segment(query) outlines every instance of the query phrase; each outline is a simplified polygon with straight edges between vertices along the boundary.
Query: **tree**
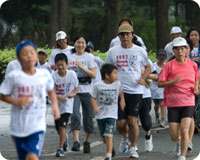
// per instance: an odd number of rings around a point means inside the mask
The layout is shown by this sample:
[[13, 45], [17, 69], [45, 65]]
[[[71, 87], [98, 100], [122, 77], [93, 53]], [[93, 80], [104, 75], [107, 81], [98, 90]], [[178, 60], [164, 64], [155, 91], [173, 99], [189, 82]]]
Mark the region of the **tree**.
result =
[[106, 13], [106, 32], [105, 37], [106, 35], [105, 41], [105, 45], [104, 49], [106, 49], [106, 51], [109, 47], [110, 42], [112, 39], [112, 38], [116, 37], [118, 29], [118, 24], [120, 20], [124, 14], [123, 10], [124, 4], [124, 0], [107, 0], [105, 1], [106, 3], [106, 7], [107, 5], [106, 11], [107, 15]]
[[50, 35], [48, 45], [50, 46], [48, 47], [53, 47], [55, 43], [55, 33], [59, 31], [60, 30], [62, 30], [66, 32], [67, 26], [68, 9], [69, 4], [69, 0], [51, 0], [51, 7], [50, 14], [50, 18], [49, 37]]
[[169, 0], [156, 0], [156, 26], [157, 42], [157, 49], [160, 49], [165, 47], [165, 46], [169, 41], [169, 34], [168, 27], [169, 29], [168, 22], [168, 8]]

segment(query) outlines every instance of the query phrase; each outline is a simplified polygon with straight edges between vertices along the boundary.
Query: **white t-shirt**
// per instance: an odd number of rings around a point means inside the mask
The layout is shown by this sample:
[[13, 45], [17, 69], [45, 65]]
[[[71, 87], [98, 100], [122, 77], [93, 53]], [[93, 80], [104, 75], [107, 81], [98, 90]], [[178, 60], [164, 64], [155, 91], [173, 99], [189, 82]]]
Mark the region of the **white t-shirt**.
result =
[[[114, 40], [113, 38], [110, 44], [110, 48], [112, 48], [113, 47], [121, 44], [121, 43], [118, 35], [116, 38], [115, 36]], [[144, 48], [146, 50], [147, 49], [141, 37], [138, 36], [134, 34], [134, 36], [136, 36], [138, 41], [140, 42], [142, 48]]]
[[107, 84], [102, 81], [98, 81], [100, 82], [95, 83], [93, 87], [91, 92], [91, 96], [95, 98], [96, 100], [97, 105], [99, 108], [99, 112], [100, 113], [96, 114], [96, 119], [112, 118], [117, 119], [118, 117], [118, 98], [119, 94], [121, 91], [121, 85], [119, 81], [116, 81], [110, 84]]
[[37, 68], [41, 68], [46, 69], [51, 73], [52, 71], [50, 65], [46, 62], [42, 65], [38, 62]]
[[67, 57], [71, 52], [71, 48], [72, 49], [75, 47], [68, 45], [68, 47], [64, 49], [56, 48], [52, 51], [50, 57], [49, 56], [49, 61], [48, 62], [50, 66], [53, 65], [55, 65], [55, 56], [60, 53], [64, 53]]
[[94, 56], [94, 60], [97, 67], [96, 70], [96, 78], [93, 78], [92, 81], [93, 84], [101, 80], [101, 76], [100, 69], [99, 69], [102, 65], [104, 62], [100, 57], [96, 56]]
[[171, 56], [172, 57], [174, 54], [173, 50], [173, 46], [172, 42], [170, 42], [164, 47], [166, 48], [164, 48], [167, 53], [167, 60], [169, 60]]
[[[164, 88], [159, 88], [158, 86], [158, 82], [154, 80], [153, 81], [151, 88], [152, 99], [163, 99], [163, 96]], [[159, 75], [160, 73], [162, 69], [163, 68], [160, 68], [157, 64], [157, 62], [153, 63], [154, 67], [155, 65], [156, 71]]]
[[65, 70], [67, 71], [65, 76], [63, 77], [59, 76], [58, 71], [56, 71], [53, 73], [52, 74], [53, 79], [54, 79], [56, 95], [61, 96], [67, 99], [66, 103], [62, 103], [62, 102], [58, 100], [59, 107], [60, 111], [61, 114], [66, 113], [73, 113], [73, 106], [74, 98], [68, 98], [67, 95], [74, 92], [74, 91], [78, 86], [78, 80], [75, 72], [71, 70]]
[[41, 131], [45, 131], [46, 129], [46, 97], [47, 91], [49, 91], [53, 90], [54, 84], [54, 82], [50, 74], [47, 70], [43, 69], [36, 69], [36, 73], [33, 75], [28, 75], [24, 72], [22, 70], [14, 71], [10, 72], [0, 87], [0, 93], [4, 95], [11, 95], [11, 97], [16, 99], [21, 97], [26, 96], [30, 97], [31, 104], [27, 106], [21, 107], [16, 106], [12, 105], [11, 114], [11, 127], [10, 131], [11, 135], [18, 137], [26, 137], [36, 132]]
[[[151, 92], [150, 87], [144, 85], [143, 88], [143, 93], [144, 91], [143, 96], [143, 98], [150, 98], [151, 96]], [[148, 59], [151, 66], [151, 72], [152, 74], [155, 70], [156, 72], [156, 69], [151, 60], [149, 59]]]
[[21, 70], [22, 68], [22, 67], [19, 61], [17, 60], [19, 59], [15, 59], [11, 61], [10, 61], [7, 66], [5, 76], [6, 77], [9, 75], [7, 74], [14, 70]]
[[[88, 75], [83, 71], [75, 64], [77, 60], [78, 61], [86, 68], [89, 69], [96, 68], [96, 65], [94, 61], [94, 56], [91, 54], [86, 52], [82, 55], [76, 55], [75, 53], [70, 55], [68, 61], [68, 69], [70, 69], [76, 72], [78, 78], [79, 77], [88, 77]], [[91, 91], [92, 83], [88, 84], [84, 84], [86, 85], [79, 84], [79, 89], [78, 93], [89, 93]]]
[[109, 63], [114, 65], [117, 66], [118, 70], [118, 80], [121, 82], [123, 90], [125, 93], [134, 94], [143, 94], [143, 86], [137, 83], [137, 82], [141, 77], [141, 69], [146, 66], [149, 62], [148, 60], [147, 53], [143, 48], [133, 44], [134, 45], [130, 48], [122, 48], [121, 45], [119, 45], [110, 49], [107, 56], [106, 61], [106, 63]]
[[193, 49], [190, 54], [191, 59], [192, 58], [195, 57], [199, 57], [198, 48], [193, 48]]

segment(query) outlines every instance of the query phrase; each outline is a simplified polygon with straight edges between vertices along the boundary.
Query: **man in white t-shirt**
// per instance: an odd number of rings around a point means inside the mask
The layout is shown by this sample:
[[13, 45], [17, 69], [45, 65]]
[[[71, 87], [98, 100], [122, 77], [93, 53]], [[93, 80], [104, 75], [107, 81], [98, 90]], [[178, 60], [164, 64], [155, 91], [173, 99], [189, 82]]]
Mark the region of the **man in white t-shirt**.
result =
[[56, 33], [56, 45], [57, 45], [55, 49], [52, 51], [48, 62], [52, 69], [55, 69], [55, 64], [54, 60], [56, 55], [59, 53], [63, 53], [67, 55], [71, 53], [71, 51], [70, 50], [75, 47], [68, 45], [68, 39], [67, 35], [64, 31], [60, 31]]
[[[135, 34], [134, 33], [134, 37], [132, 41], [133, 43], [140, 46], [146, 50], [147, 49], [142, 39], [142, 38]], [[113, 38], [110, 44], [110, 48], [111, 48], [113, 47], [121, 44], [119, 36], [118, 36], [114, 38]], [[127, 18], [122, 18], [120, 21], [118, 26], [122, 25], [123, 24], [129, 24], [133, 26], [133, 24], [132, 20], [131, 20]]]
[[[114, 64], [118, 69], [118, 80], [121, 82], [125, 97], [126, 106], [124, 112], [119, 108], [117, 124], [117, 128], [120, 133], [124, 136], [122, 143], [126, 143], [126, 139], [129, 137], [130, 141], [129, 158], [138, 158], [139, 156], [137, 152], [137, 147], [136, 149], [139, 133], [138, 120], [138, 116], [142, 100], [143, 90], [143, 85], [145, 84], [145, 80], [149, 74], [151, 69], [150, 65], [148, 61], [147, 52], [143, 48], [136, 45], [131, 42], [134, 36], [133, 31], [133, 27], [129, 24], [121, 24], [118, 30], [118, 34], [121, 42], [121, 45], [111, 48], [108, 53], [106, 60], [106, 63]], [[144, 74], [141, 73], [142, 68], [145, 68]], [[129, 129], [128, 129], [126, 124], [128, 124]]]
[[[176, 26], [175, 26], [173, 27], [172, 28], [170, 34], [172, 38], [172, 40], [177, 37], [181, 37], [182, 35], [182, 31], [180, 27]], [[169, 60], [171, 56], [172, 57], [174, 54], [173, 50], [172, 47], [173, 49], [172, 41], [168, 43], [165, 47], [166, 48], [164, 48], [167, 53], [167, 60]]]

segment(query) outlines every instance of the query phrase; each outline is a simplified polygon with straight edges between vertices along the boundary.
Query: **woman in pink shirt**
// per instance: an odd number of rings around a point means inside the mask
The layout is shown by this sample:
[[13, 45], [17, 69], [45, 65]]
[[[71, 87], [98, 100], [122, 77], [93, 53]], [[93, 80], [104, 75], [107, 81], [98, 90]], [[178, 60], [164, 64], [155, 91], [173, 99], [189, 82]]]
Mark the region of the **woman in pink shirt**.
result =
[[[199, 74], [198, 68], [195, 62], [187, 58], [185, 58], [187, 43], [185, 39], [181, 37], [173, 39], [173, 51], [175, 54], [175, 59], [167, 63], [163, 68], [160, 74], [159, 78], [158, 87], [165, 87], [164, 94], [164, 98], [163, 105], [166, 105], [168, 108], [168, 119], [171, 138], [173, 141], [177, 142], [177, 146], [181, 147], [181, 153], [177, 156], [179, 156], [178, 160], [186, 160], [185, 156], [188, 148], [189, 138], [189, 133], [188, 133], [191, 122], [194, 112], [195, 100], [195, 96], [198, 92]], [[180, 131], [181, 139], [179, 137], [179, 129]]]

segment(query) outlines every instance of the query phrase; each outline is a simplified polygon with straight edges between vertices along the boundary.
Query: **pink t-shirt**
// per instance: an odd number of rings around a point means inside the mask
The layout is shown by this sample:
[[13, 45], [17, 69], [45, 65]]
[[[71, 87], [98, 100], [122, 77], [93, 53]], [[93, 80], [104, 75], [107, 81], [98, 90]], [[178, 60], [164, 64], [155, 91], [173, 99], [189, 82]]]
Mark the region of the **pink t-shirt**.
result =
[[168, 81], [172, 80], [176, 77], [180, 77], [182, 80], [170, 86], [165, 87], [164, 91], [164, 95], [163, 106], [172, 107], [195, 106], [195, 102], [194, 89], [196, 79], [199, 78], [199, 73], [198, 68], [196, 63], [189, 59], [185, 59], [185, 62], [181, 64], [176, 61], [176, 59], [174, 59], [166, 64], [163, 68], [159, 76], [159, 81]]

